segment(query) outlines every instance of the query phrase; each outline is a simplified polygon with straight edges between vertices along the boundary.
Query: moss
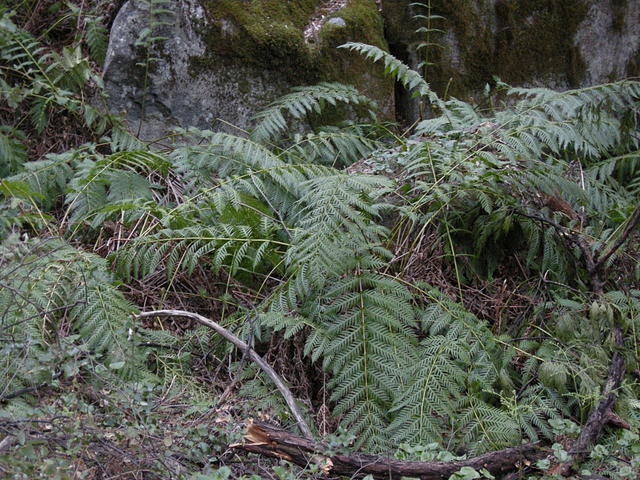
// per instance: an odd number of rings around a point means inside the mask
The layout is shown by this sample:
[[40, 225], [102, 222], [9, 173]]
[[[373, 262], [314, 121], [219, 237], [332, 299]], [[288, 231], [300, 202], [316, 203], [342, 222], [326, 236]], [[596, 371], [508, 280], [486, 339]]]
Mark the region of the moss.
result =
[[587, 14], [588, 7], [583, 0], [566, 0], [559, 2], [552, 0], [532, 0], [525, 2], [513, 0], [499, 0], [496, 5], [499, 23], [499, 30], [496, 40], [495, 62], [502, 67], [496, 72], [505, 81], [513, 83], [523, 83], [535, 78], [543, 78], [565, 73], [570, 86], [578, 86], [584, 72], [584, 64], [577, 49], [573, 44], [573, 39], [579, 25]]
[[[574, 34], [587, 13], [589, 7], [584, 0], [496, 0], [451, 0], [442, 3], [435, 13], [445, 16], [444, 29], [455, 33], [458, 62], [451, 62], [451, 52], [435, 48], [432, 53], [435, 66], [429, 68], [427, 79], [438, 93], [468, 98], [469, 92], [480, 91], [485, 84], [492, 83], [494, 74], [507, 83], [520, 85], [532, 83], [536, 80], [546, 81], [566, 79], [569, 86], [578, 86], [584, 74], [584, 63], [577, 48], [573, 44]], [[487, 20], [496, 17], [497, 23], [493, 26]], [[449, 43], [440, 38], [436, 42]]]
[[288, 24], [297, 29], [302, 30], [317, 7], [323, 2], [319, 0], [209, 0], [204, 3], [209, 15], [214, 18], [226, 18], [233, 17], [239, 25], [249, 32], [253, 32], [258, 35], [270, 26], [277, 23]]
[[388, 50], [388, 45], [384, 36], [384, 25], [374, 0], [351, 0], [346, 7], [336, 12], [332, 17], [338, 17], [343, 19], [347, 25], [341, 26], [330, 23], [325, 23], [319, 33], [319, 44], [316, 48], [315, 57], [321, 80], [342, 82], [355, 85], [362, 92], [375, 100], [380, 105], [384, 119], [391, 119], [393, 112], [392, 103], [394, 83], [392, 79], [385, 76], [383, 66], [375, 65], [370, 61], [357, 54], [344, 50], [336, 49], [339, 45], [352, 41], [370, 44]]
[[612, 22], [612, 29], [617, 32], [622, 32], [625, 26], [626, 20], [626, 16], [628, 4], [628, 0], [611, 0], [611, 4], [613, 17]]
[[299, 0], [295, 1], [277, 0], [210, 0], [203, 3], [209, 20], [208, 25], [203, 32], [207, 51], [206, 55], [190, 58], [189, 73], [196, 75], [215, 68], [220, 62], [237, 63], [239, 59], [245, 64], [279, 72], [283, 78], [294, 84], [311, 84], [320, 81], [338, 81], [346, 83], [359, 83], [358, 87], [363, 87], [364, 92], [383, 104], [392, 95], [394, 83], [384, 77], [382, 68], [372, 67], [371, 63], [357, 55], [335, 48], [341, 44], [352, 40], [376, 45], [386, 49], [383, 23], [374, 0], [350, 0], [346, 7], [336, 12], [333, 16], [342, 18], [345, 22], [345, 27], [325, 23], [319, 33], [319, 42], [309, 45], [303, 38], [303, 30], [322, 1], [316, 0]]
[[627, 73], [627, 77], [632, 78], [640, 78], [640, 52], [636, 52], [636, 53], [630, 60], [627, 65], [626, 71]]
[[[208, 57], [215, 57], [241, 59], [247, 63], [274, 70], [278, 70], [297, 67], [304, 71], [308, 69], [311, 59], [301, 31], [321, 0], [208, 0], [203, 3], [209, 21], [204, 34]], [[191, 74], [196, 74], [211, 66], [211, 62], [206, 58], [194, 58], [190, 67]]]
[[358, 41], [386, 48], [388, 47], [384, 36], [384, 27], [382, 19], [377, 10], [377, 6], [373, 0], [351, 0], [346, 7], [334, 13], [330, 18], [342, 18], [346, 24], [344, 27], [329, 23], [325, 23], [320, 31], [320, 44], [325, 48], [334, 48], [348, 41], [357, 39]]
[[[445, 49], [433, 48], [430, 54], [431, 61], [435, 64], [427, 68], [427, 80], [435, 91], [442, 95], [446, 94], [458, 97], [466, 97], [469, 92], [477, 90], [492, 78], [493, 71], [492, 58], [492, 31], [486, 21], [478, 20], [492, 18], [491, 2], [484, 0], [479, 1], [469, 0], [451, 0], [447, 2], [442, 2], [442, 6], [433, 12], [444, 17], [444, 21], [439, 27], [454, 33], [457, 41], [456, 45], [450, 48], [456, 48], [455, 56], [459, 57], [457, 63], [450, 60], [452, 52]], [[436, 37], [430, 41], [437, 43], [444, 43], [444, 39]], [[459, 71], [456, 64], [464, 65], [464, 71]]]

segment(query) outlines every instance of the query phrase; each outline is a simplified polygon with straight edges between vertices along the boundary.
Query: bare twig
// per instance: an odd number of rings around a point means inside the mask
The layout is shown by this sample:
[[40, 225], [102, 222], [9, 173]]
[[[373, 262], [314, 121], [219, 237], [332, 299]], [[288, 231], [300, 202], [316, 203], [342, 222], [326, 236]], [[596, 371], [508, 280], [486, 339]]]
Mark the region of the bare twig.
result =
[[180, 310], [158, 310], [156, 311], [144, 312], [138, 315], [138, 318], [159, 317], [171, 317], [175, 316], [189, 318], [211, 329], [246, 353], [252, 361], [258, 365], [270, 378], [279, 390], [291, 412], [295, 418], [302, 433], [308, 440], [313, 440], [313, 436], [310, 429], [298, 407], [292, 394], [278, 374], [273, 369], [270, 365], [247, 344], [216, 322], [196, 313]]

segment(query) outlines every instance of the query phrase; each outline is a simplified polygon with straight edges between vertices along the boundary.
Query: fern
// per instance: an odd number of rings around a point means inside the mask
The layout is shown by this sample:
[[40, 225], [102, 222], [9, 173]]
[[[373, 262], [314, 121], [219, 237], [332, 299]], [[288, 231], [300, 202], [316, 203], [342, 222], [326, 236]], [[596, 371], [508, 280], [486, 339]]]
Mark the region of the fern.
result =
[[272, 226], [265, 222], [259, 228], [253, 229], [247, 226], [221, 225], [214, 227], [190, 227], [179, 230], [169, 230], [161, 231], [154, 235], [148, 235], [132, 243], [128, 249], [118, 252], [114, 258], [118, 262], [120, 274], [127, 279], [131, 273], [136, 277], [143, 277], [155, 271], [164, 261], [169, 275], [177, 271], [191, 272], [206, 257], [210, 258], [210, 266], [216, 270], [225, 267], [234, 275], [242, 266], [251, 271], [257, 268], [266, 258], [277, 252], [278, 246], [287, 245], [272, 238]]
[[[186, 371], [190, 349], [162, 356], [143, 343], [178, 344], [170, 333], [146, 330], [131, 320], [136, 310], [116, 287], [134, 281], [168, 293], [184, 280], [194, 292], [224, 278], [221, 321], [229, 328], [261, 343], [280, 330], [287, 339], [302, 339], [306, 361], [324, 369], [334, 417], [357, 437], [356, 445], [381, 452], [400, 442], [446, 444], [448, 449], [475, 453], [555, 436], [549, 420], [571, 417], [583, 419], [597, 400], [610, 353], [608, 318], [587, 316], [587, 273], [577, 263], [580, 252], [560, 232], [580, 232], [597, 253], [619, 241], [639, 191], [637, 113], [640, 88], [634, 81], [558, 93], [543, 89], [511, 89], [505, 108], [490, 112], [455, 98], [442, 102], [419, 74], [379, 48], [353, 43], [342, 46], [385, 65], [386, 72], [435, 108], [436, 117], [420, 122], [407, 138], [393, 138], [383, 126], [349, 125], [318, 126], [327, 107], [370, 111], [374, 105], [353, 87], [328, 83], [296, 89], [255, 116], [256, 128], [246, 137], [195, 129], [179, 130], [180, 146], [159, 152], [130, 134], [122, 123], [83, 103], [77, 93], [93, 75], [76, 45], [53, 54], [3, 16], [0, 32], [4, 76], [0, 85], [9, 108], [29, 110], [35, 129], [46, 128], [53, 114], [65, 110], [103, 139], [66, 153], [28, 163], [22, 125], [4, 127], [0, 133], [0, 153], [12, 159], [1, 184], [0, 229], [4, 239], [0, 273], [1, 376], [7, 390], [53, 381], [64, 369], [64, 354], [76, 348], [90, 374], [140, 379], [152, 372], [164, 377]], [[534, 305], [507, 328], [473, 303], [474, 295], [490, 295], [495, 276], [512, 276]], [[152, 65], [168, 12], [165, 0], [145, 2], [151, 16], [149, 28], [140, 31], [139, 46], [147, 47], [146, 69]], [[638, 331], [638, 294], [613, 290], [604, 297], [632, 339]], [[85, 19], [85, 39], [92, 55], [100, 61], [105, 43], [100, 18]], [[244, 385], [278, 413], [277, 401], [259, 377]], [[443, 290], [416, 280], [432, 260], [443, 265], [434, 280]], [[628, 382], [620, 389], [624, 412], [633, 410], [633, 386]], [[608, 264], [624, 273], [634, 258], [622, 252]], [[209, 351], [211, 338], [196, 330], [193, 341]], [[175, 301], [165, 293], [144, 298], [149, 303]], [[200, 302], [209, 292], [197, 292], [193, 306], [210, 309]], [[125, 236], [109, 237], [112, 221]], [[111, 251], [108, 261], [86, 251]], [[362, 166], [386, 175], [358, 174]], [[632, 365], [639, 347], [624, 354]], [[460, 294], [460, 304], [442, 292]], [[256, 321], [244, 321], [248, 310]], [[41, 240], [56, 235], [67, 240]], [[242, 299], [229, 299], [242, 289]], [[243, 375], [256, 377], [251, 367]], [[422, 33], [438, 33], [429, 26]]]
[[458, 339], [436, 335], [422, 342], [419, 349], [414, 349], [411, 356], [412, 361], [406, 363], [406, 370], [407, 385], [396, 399], [391, 411], [394, 415], [393, 421], [388, 428], [395, 441], [404, 441], [414, 444], [443, 443], [443, 432], [447, 429], [447, 420], [455, 415], [455, 406], [463, 395], [465, 373], [460, 364], [469, 360], [464, 343]]
[[76, 94], [90, 78], [100, 81], [91, 71], [87, 60], [83, 57], [79, 46], [63, 48], [62, 54], [52, 53], [42, 46], [33, 36], [17, 27], [10, 19], [9, 13], [4, 13], [0, 19], [0, 58], [5, 64], [2, 68], [7, 74], [9, 82], [2, 81], [2, 95], [14, 109], [24, 102], [29, 102], [29, 117], [34, 128], [40, 133], [48, 126], [54, 108], [63, 109], [72, 114], [80, 117], [83, 102]]
[[281, 97], [255, 116], [253, 120], [257, 122], [256, 126], [253, 130], [251, 135], [258, 143], [264, 143], [276, 140], [287, 128], [286, 114], [297, 120], [304, 120], [311, 114], [320, 114], [327, 105], [335, 106], [341, 104], [367, 108], [372, 117], [375, 104], [367, 97], [359, 93], [354, 87], [337, 83], [321, 83], [307, 87], [296, 87], [288, 94]]
[[98, 16], [96, 17], [85, 17], [85, 39], [92, 57], [101, 67], [104, 63], [107, 51], [108, 41], [108, 32], [104, 24], [102, 17]]
[[383, 61], [386, 74], [391, 76], [399, 82], [416, 96], [423, 97], [427, 99], [433, 104], [441, 108], [443, 104], [437, 95], [431, 89], [428, 84], [419, 73], [413, 70], [392, 55], [375, 46], [354, 42], [350, 42], [338, 47], [354, 51], [375, 62]]
[[376, 150], [382, 146], [381, 142], [361, 132], [335, 128], [326, 128], [316, 133], [311, 133], [304, 136], [300, 135], [294, 136], [292, 145], [285, 151], [287, 155], [295, 160], [299, 159], [300, 163], [314, 163], [336, 167], [348, 166], [360, 160], [369, 156]]
[[142, 358], [132, 355], [133, 345], [130, 338], [132, 325], [131, 315], [136, 311], [113, 285], [113, 280], [103, 259], [80, 251], [62, 242], [52, 240], [25, 244], [10, 242], [3, 244], [5, 262], [0, 267], [2, 288], [0, 295], [0, 331], [6, 342], [11, 342], [9, 356], [3, 356], [0, 372], [6, 382], [6, 390], [15, 389], [25, 384], [32, 385], [41, 383], [44, 378], [40, 369], [34, 371], [24, 367], [23, 362], [37, 360], [46, 346], [57, 341], [57, 332], [67, 321], [71, 330], [76, 332], [87, 350], [91, 351], [108, 368], [117, 368], [123, 374], [129, 376], [139, 373]]
[[167, 173], [169, 165], [168, 161], [160, 155], [145, 151], [130, 151], [113, 154], [104, 158], [96, 158], [86, 157], [77, 167], [75, 175], [69, 182], [69, 191], [65, 198], [68, 219], [71, 224], [77, 224], [83, 221], [89, 221], [94, 228], [102, 224], [109, 216], [135, 207], [131, 201], [152, 199], [152, 185], [143, 174], [147, 175], [153, 172]]
[[22, 166], [27, 160], [27, 148], [24, 144], [25, 136], [22, 131], [6, 126], [0, 126], [0, 155], [3, 159], [3, 163], [0, 166], [0, 179], [14, 174], [18, 172]]

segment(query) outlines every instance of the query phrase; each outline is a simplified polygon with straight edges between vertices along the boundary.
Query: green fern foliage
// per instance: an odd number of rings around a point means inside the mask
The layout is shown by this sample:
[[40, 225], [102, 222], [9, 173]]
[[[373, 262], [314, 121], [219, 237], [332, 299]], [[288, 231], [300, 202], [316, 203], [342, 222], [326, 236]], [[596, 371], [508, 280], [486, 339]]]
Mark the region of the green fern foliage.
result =
[[351, 86], [337, 83], [321, 83], [307, 87], [296, 87], [288, 94], [281, 97], [259, 113], [253, 118], [257, 123], [252, 132], [252, 138], [261, 143], [272, 141], [276, 140], [287, 128], [288, 123], [285, 114], [298, 121], [305, 120], [310, 114], [320, 114], [328, 106], [336, 106], [340, 104], [366, 108], [373, 117], [374, 103], [367, 97], [359, 93], [357, 89]]
[[27, 148], [24, 144], [25, 136], [22, 131], [6, 126], [0, 126], [0, 157], [4, 160], [0, 164], [0, 179], [14, 174], [18, 172], [22, 166], [27, 160]]
[[391, 76], [399, 82], [416, 96], [425, 97], [435, 105], [440, 105], [440, 100], [420, 74], [387, 52], [375, 46], [354, 42], [349, 42], [338, 47], [350, 50], [360, 54], [374, 62], [383, 62], [385, 69], [385, 73]]
[[58, 333], [65, 328], [77, 333], [79, 342], [108, 368], [119, 370], [126, 375], [135, 375], [140, 369], [140, 357], [132, 355], [134, 345], [131, 338], [132, 316], [136, 310], [113, 285], [113, 278], [108, 272], [105, 261], [97, 256], [80, 251], [61, 241], [51, 240], [47, 241], [21, 242], [12, 237], [2, 245], [4, 261], [0, 267], [2, 289], [0, 289], [0, 332], [10, 354], [2, 357], [0, 370], [6, 390], [10, 391], [26, 385], [33, 385], [52, 380], [51, 373], [41, 369], [33, 371], [24, 367], [24, 362], [28, 363], [44, 353], [48, 345], [58, 342]]
[[[321, 394], [323, 411], [355, 436], [355, 447], [388, 454], [397, 444], [440, 445], [451, 451], [476, 454], [529, 441], [555, 441], [559, 421], [583, 422], [599, 400], [612, 352], [611, 330], [617, 322], [625, 332], [624, 358], [631, 370], [637, 368], [640, 300], [637, 237], [630, 231], [640, 189], [638, 118], [640, 82], [627, 81], [563, 92], [521, 88], [507, 90], [499, 108], [484, 109], [458, 99], [440, 100], [420, 74], [379, 48], [354, 42], [341, 46], [383, 65], [387, 73], [431, 106], [432, 116], [401, 135], [387, 125], [346, 122], [321, 125], [336, 112], [368, 117], [376, 107], [354, 87], [331, 83], [296, 88], [255, 116], [256, 127], [244, 136], [192, 128], [176, 130], [176, 145], [147, 145], [126, 129], [124, 123], [85, 103], [81, 94], [95, 76], [79, 45], [85, 45], [98, 63], [104, 59], [105, 31], [97, 8], [86, 14], [70, 6], [71, 18], [85, 29], [72, 45], [54, 50], [16, 26], [7, 13], [0, 18], [1, 98], [12, 111], [29, 112], [14, 124], [0, 127], [0, 240], [0, 402], [29, 386], [60, 385], [81, 375], [99, 385], [106, 377], [137, 386], [167, 378], [163, 399], [175, 385], [197, 385], [212, 366], [232, 377], [239, 368], [240, 394], [261, 398], [261, 405], [280, 418], [288, 414], [254, 366], [245, 367], [245, 352], [215, 346], [212, 335], [173, 320], [134, 317], [139, 308], [181, 307], [210, 315], [277, 364], [282, 344], [296, 349], [296, 359], [277, 366], [294, 386], [297, 373], [323, 376], [322, 392], [307, 380], [309, 414]], [[72, 119], [87, 136], [63, 153], [50, 153], [30, 160], [34, 133], [52, 129], [52, 118]], [[137, 42], [148, 54], [141, 66], [151, 68], [168, 19], [167, 0], [143, 2], [152, 17]], [[638, 427], [636, 382], [628, 376], [619, 389], [619, 413]], [[604, 267], [603, 294], [595, 300], [584, 252], [597, 256], [615, 247]], [[425, 9], [423, 35], [437, 35], [430, 3], [414, 6]]]
[[[33, 36], [18, 28], [10, 19], [6, 12], [0, 19], [0, 59], [6, 63], [9, 81], [4, 83], [2, 91], [3, 98], [14, 108], [26, 100], [29, 104], [29, 117], [33, 126], [38, 132], [42, 132], [47, 126], [54, 108], [63, 108], [72, 113], [79, 114], [81, 102], [73, 93], [83, 87], [92, 74], [87, 61], [82, 55], [79, 47], [64, 47], [62, 54], [48, 52]], [[29, 84], [29, 88], [22, 88], [25, 83]]]

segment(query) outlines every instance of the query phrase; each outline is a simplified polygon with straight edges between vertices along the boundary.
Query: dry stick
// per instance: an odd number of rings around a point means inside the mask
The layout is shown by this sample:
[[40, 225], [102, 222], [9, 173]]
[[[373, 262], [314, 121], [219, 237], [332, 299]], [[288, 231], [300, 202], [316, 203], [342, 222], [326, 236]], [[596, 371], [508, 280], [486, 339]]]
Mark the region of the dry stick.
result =
[[300, 429], [305, 437], [310, 440], [314, 440], [310, 429], [295, 402], [295, 400], [291, 392], [286, 386], [281, 378], [249, 345], [215, 322], [205, 317], [195, 313], [181, 310], [158, 310], [156, 311], [144, 312], [138, 315], [137, 318], [160, 317], [171, 317], [176, 316], [189, 318], [196, 321], [201, 324], [212, 329], [217, 333], [243, 351], [247, 353], [250, 359], [255, 363], [269, 376], [280, 392], [297, 422]]

